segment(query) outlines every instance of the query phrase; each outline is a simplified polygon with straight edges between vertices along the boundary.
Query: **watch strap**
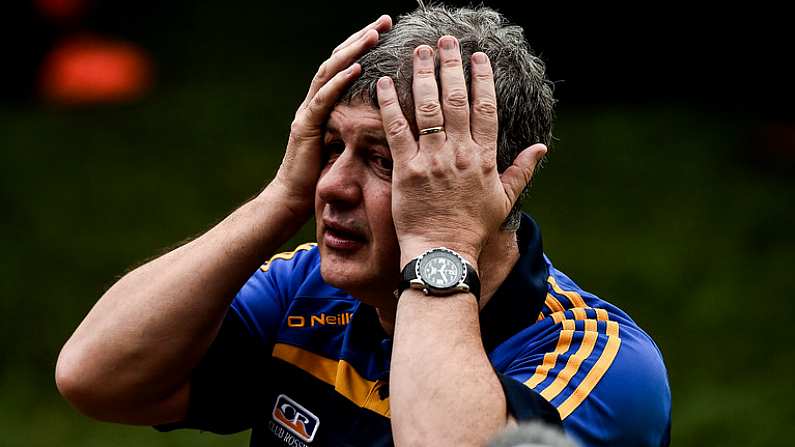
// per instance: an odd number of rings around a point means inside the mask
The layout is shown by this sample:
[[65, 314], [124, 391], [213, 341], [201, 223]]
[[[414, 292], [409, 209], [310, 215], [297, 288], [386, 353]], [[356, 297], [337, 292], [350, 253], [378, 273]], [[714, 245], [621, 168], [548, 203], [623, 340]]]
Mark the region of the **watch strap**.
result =
[[[413, 259], [406, 265], [401, 273], [401, 279], [398, 288], [395, 292], [395, 297], [399, 298], [403, 291], [411, 287], [411, 281], [417, 279], [416, 270], [416, 265], [419, 258]], [[481, 290], [481, 286], [478, 274], [470, 263], [464, 261], [464, 264], [467, 270], [467, 274], [464, 283], [469, 286], [469, 293], [473, 294], [478, 302], [479, 302]]]

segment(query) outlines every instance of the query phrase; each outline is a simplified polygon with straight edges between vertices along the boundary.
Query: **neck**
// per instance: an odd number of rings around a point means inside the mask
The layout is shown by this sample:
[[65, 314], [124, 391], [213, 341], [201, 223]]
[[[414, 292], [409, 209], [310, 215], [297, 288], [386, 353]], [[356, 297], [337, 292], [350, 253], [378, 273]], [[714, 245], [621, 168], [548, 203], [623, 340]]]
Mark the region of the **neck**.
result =
[[[481, 311], [494, 295], [499, 287], [505, 280], [519, 258], [518, 244], [515, 231], [500, 231], [487, 241], [478, 261], [478, 270], [481, 283], [481, 294], [479, 306]], [[380, 297], [376, 300], [361, 300], [367, 303], [380, 303], [375, 305], [382, 326], [387, 334], [393, 335], [397, 306], [397, 302], [391, 292], [386, 300]]]

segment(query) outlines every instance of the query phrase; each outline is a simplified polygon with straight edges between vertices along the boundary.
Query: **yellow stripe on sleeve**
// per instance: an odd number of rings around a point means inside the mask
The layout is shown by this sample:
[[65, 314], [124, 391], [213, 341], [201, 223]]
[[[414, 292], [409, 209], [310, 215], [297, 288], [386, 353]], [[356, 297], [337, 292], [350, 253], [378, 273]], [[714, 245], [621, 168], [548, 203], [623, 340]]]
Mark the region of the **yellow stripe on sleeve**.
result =
[[293, 258], [298, 252], [302, 251], [306, 251], [310, 250], [318, 244], [315, 243], [305, 243], [298, 246], [291, 252], [287, 252], [279, 253], [273, 256], [259, 268], [261, 271], [266, 272], [268, 271], [272, 262], [277, 259], [285, 260], [289, 260]]
[[548, 281], [550, 285], [552, 285], [554, 291], [564, 296], [572, 303], [573, 307], [587, 307], [585, 301], [579, 293], [572, 291], [565, 291], [561, 289], [553, 275], [548, 275]]
[[[561, 356], [569, 351], [575, 331], [575, 321], [583, 321], [583, 338], [577, 351], [569, 357], [565, 366], [555, 377], [551, 384], [539, 392], [543, 397], [550, 402], [563, 392], [588, 358], [593, 355], [599, 335], [599, 322], [604, 322], [604, 332], [601, 336], [608, 335], [605, 347], [594, 364], [574, 390], [557, 408], [562, 420], [572, 414], [584, 401], [599, 382], [614, 361], [620, 348], [619, 325], [617, 321], [611, 321], [607, 310], [600, 308], [591, 308], [587, 306], [579, 293], [561, 290], [553, 276], [549, 276], [549, 282], [555, 292], [567, 297], [575, 307], [566, 310], [553, 295], [548, 294], [545, 303], [553, 312], [548, 315], [538, 314], [539, 321], [550, 316], [556, 324], [560, 322], [562, 327], [555, 350], [545, 354], [541, 365], [537, 367], [532, 376], [524, 384], [533, 389], [545, 381]], [[595, 314], [595, 319], [589, 316], [587, 309], [592, 309]], [[569, 313], [573, 319], [569, 319]]]
[[584, 308], [572, 308], [571, 311], [573, 314], [576, 320], [587, 320], [588, 316]]
[[561, 303], [551, 294], [547, 294], [545, 301], [545, 303], [549, 309], [553, 312], [563, 312], [565, 309]]
[[542, 364], [536, 368], [534, 374], [524, 384], [531, 388], [534, 388], [545, 380], [549, 372], [556, 364], [558, 356], [566, 353], [569, 349], [573, 335], [573, 321], [570, 329], [566, 329], [562, 330], [558, 340], [556, 348], [553, 352], [545, 354]]
[[562, 392], [579, 369], [581, 364], [590, 356], [595, 346], [598, 335], [596, 331], [585, 331], [582, 341], [579, 348], [573, 355], [569, 357], [566, 365], [556, 376], [554, 380], [550, 385], [540, 392], [543, 397], [549, 401], [551, 401]]
[[618, 337], [619, 335], [619, 326], [617, 322], [613, 321], [609, 321], [607, 322], [606, 323], [606, 334], [609, 336]]
[[562, 322], [566, 320], [565, 316], [565, 312], [561, 311], [559, 311], [553, 313], [549, 315], [553, 320], [555, 324], [561, 323]]
[[569, 397], [557, 408], [562, 421], [572, 414], [590, 393], [599, 382], [613, 362], [620, 348], [621, 341], [618, 337], [610, 336], [608, 340], [605, 348], [594, 366], [592, 367], [583, 380]]
[[604, 309], [600, 308], [595, 308], [596, 313], [598, 321], [605, 321], [606, 327], [606, 334], [610, 336], [619, 337], [619, 327], [618, 323], [614, 321], [610, 321], [608, 312]]

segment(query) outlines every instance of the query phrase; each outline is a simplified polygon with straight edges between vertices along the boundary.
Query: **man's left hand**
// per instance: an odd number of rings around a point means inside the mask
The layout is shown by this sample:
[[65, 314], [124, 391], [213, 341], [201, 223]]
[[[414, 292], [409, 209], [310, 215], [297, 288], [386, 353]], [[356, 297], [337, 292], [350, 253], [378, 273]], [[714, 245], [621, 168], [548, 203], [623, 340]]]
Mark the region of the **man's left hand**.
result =
[[378, 81], [378, 99], [384, 128], [393, 157], [392, 208], [393, 219], [401, 249], [401, 267], [430, 247], [444, 246], [456, 250], [474, 266], [489, 235], [498, 229], [529, 182], [536, 166], [547, 150], [543, 144], [535, 144], [522, 151], [502, 174], [498, 173], [496, 160], [498, 127], [497, 103], [492, 69], [488, 57], [482, 52], [473, 53], [471, 61], [471, 104], [468, 95], [458, 40], [451, 36], [443, 36], [437, 43], [440, 67], [441, 95], [435, 77], [434, 50], [425, 44], [414, 50], [413, 93], [417, 126], [419, 130], [443, 126], [443, 131], [415, 137], [400, 107], [393, 82], [388, 76]]

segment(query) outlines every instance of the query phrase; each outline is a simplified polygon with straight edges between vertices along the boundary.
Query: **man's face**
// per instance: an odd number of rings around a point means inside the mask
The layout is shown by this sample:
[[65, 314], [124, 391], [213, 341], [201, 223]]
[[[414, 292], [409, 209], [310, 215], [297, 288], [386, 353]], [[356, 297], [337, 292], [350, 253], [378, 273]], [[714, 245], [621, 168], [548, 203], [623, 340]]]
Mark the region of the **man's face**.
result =
[[326, 282], [367, 301], [372, 301], [371, 297], [383, 296], [386, 292], [394, 289], [398, 282], [400, 252], [391, 214], [391, 177], [392, 159], [385, 137], [379, 112], [367, 104], [355, 103], [350, 105], [337, 105], [330, 115], [324, 140], [324, 148], [327, 161], [321, 173], [316, 189], [315, 204], [317, 240], [321, 256], [321, 274]]

